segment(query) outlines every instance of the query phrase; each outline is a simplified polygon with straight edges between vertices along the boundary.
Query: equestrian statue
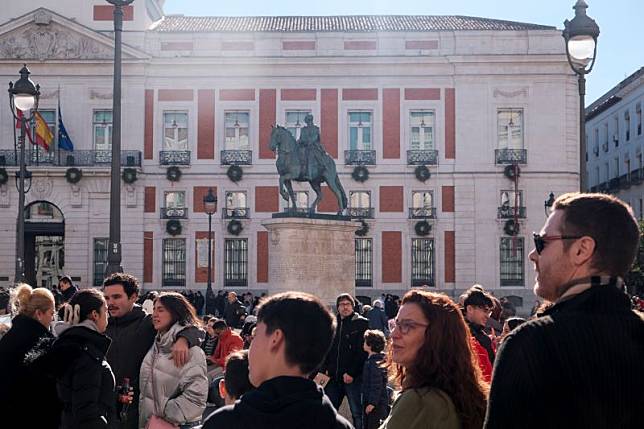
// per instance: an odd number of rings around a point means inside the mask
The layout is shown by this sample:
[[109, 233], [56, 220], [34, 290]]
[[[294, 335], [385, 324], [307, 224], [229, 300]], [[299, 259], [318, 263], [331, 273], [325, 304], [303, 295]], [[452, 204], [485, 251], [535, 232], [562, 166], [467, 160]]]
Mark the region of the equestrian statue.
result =
[[297, 142], [289, 130], [279, 125], [273, 126], [270, 141], [270, 148], [273, 152], [277, 151], [276, 165], [279, 176], [279, 184], [280, 194], [290, 205], [293, 211], [297, 210], [295, 194], [292, 187], [292, 181], [303, 182], [308, 182], [316, 194], [316, 198], [309, 209], [309, 214], [314, 214], [322, 198], [321, 184], [326, 183], [337, 199], [339, 210], [337, 214], [341, 215], [347, 207], [347, 197], [337, 174], [334, 160], [324, 149], [320, 142], [320, 128], [313, 124], [313, 115], [307, 114], [305, 118], [306, 126], [301, 129], [300, 137]]

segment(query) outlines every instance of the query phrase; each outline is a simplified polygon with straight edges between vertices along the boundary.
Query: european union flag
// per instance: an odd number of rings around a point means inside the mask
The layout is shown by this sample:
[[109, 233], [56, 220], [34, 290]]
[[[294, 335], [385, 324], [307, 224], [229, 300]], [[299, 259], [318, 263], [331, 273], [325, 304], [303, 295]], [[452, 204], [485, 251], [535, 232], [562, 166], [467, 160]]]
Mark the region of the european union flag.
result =
[[72, 141], [67, 132], [62, 119], [61, 110], [59, 104], [58, 113], [58, 148], [67, 151], [73, 151], [74, 147]]

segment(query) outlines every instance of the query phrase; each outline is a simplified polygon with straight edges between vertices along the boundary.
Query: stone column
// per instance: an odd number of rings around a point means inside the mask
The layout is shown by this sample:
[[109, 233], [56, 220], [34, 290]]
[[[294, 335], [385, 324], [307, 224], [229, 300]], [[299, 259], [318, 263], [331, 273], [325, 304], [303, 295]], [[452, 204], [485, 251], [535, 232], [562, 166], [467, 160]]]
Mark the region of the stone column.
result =
[[341, 293], [349, 293], [355, 296], [355, 249], [354, 232], [358, 227], [356, 223], [351, 221], [299, 218], [274, 218], [261, 223], [269, 232], [269, 295], [287, 291], [299, 291], [314, 294], [327, 303], [334, 305], [336, 297]]

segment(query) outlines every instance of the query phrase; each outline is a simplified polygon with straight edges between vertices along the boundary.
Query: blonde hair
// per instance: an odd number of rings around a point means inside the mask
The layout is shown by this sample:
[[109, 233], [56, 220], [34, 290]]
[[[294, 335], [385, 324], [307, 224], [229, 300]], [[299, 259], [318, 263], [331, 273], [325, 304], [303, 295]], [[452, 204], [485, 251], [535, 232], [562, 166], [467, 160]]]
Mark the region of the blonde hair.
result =
[[13, 290], [11, 304], [14, 314], [24, 315], [33, 318], [37, 309], [44, 312], [55, 307], [55, 302], [53, 294], [46, 288], [33, 288], [27, 284], [21, 283]]

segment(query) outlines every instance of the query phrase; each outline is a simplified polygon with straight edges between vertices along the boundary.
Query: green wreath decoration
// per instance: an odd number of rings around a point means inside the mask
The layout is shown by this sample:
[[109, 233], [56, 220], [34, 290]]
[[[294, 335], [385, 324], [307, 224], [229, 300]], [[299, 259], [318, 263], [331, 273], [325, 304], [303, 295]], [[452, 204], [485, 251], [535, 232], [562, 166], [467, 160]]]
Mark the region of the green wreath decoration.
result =
[[137, 173], [135, 169], [133, 168], [125, 168], [122, 174], [122, 178], [125, 183], [130, 184], [134, 183], [137, 179]]
[[71, 167], [66, 170], [65, 177], [67, 182], [71, 184], [75, 184], [79, 182], [82, 178], [82, 171], [79, 169], [75, 167]]
[[227, 227], [227, 231], [231, 234], [236, 236], [240, 234], [242, 232], [243, 228], [243, 227], [240, 221], [236, 220], [232, 220], [228, 223]]
[[514, 219], [510, 219], [505, 222], [504, 229], [505, 234], [508, 235], [513, 236], [518, 235], [520, 228], [520, 227], [519, 223], [514, 221]]
[[237, 182], [241, 180], [243, 176], [243, 171], [240, 166], [235, 165], [231, 165], [228, 169], [226, 175], [227, 173], [228, 178], [233, 182]]
[[355, 235], [362, 237], [363, 236], [367, 235], [367, 234], [369, 231], [369, 226], [363, 219], [361, 222], [361, 227], [355, 231]]
[[504, 176], [511, 180], [514, 180], [515, 178], [520, 176], [520, 168], [517, 164], [513, 164], [511, 165], [507, 165], [504, 169]]
[[9, 178], [7, 173], [6, 168], [0, 168], [0, 185], [3, 185], [7, 183]]
[[181, 223], [177, 220], [169, 220], [166, 225], [166, 232], [171, 235], [174, 236], [181, 234], [182, 230], [182, 228]]
[[364, 182], [368, 180], [369, 176], [369, 171], [366, 167], [362, 166], [356, 166], [351, 174], [353, 179], [354, 180], [358, 182]]
[[175, 166], [172, 166], [168, 168], [166, 172], [166, 179], [172, 182], [176, 182], [179, 181], [182, 175], [182, 172], [179, 167]]
[[423, 165], [416, 167], [415, 172], [415, 176], [419, 181], [424, 182], [428, 180], [431, 176], [431, 175], [430, 171], [427, 166]]
[[431, 226], [428, 222], [423, 220], [416, 223], [414, 227], [415, 231], [416, 234], [420, 236], [424, 236], [428, 235], [431, 231]]

